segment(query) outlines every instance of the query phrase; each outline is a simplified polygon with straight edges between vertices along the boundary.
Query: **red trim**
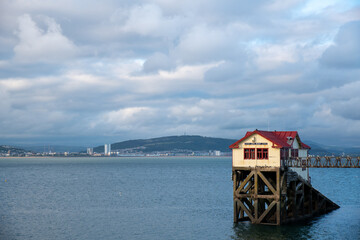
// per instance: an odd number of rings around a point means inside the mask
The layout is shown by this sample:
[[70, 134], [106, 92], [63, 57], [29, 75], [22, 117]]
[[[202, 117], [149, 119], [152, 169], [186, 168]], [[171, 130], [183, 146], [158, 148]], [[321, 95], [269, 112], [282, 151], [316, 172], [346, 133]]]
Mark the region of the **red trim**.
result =
[[250, 137], [255, 134], [258, 134], [273, 143], [273, 147], [278, 148], [291, 148], [292, 146], [291, 147], [292, 142], [288, 142], [288, 138], [294, 139], [298, 139], [300, 141], [301, 147], [302, 148], [307, 149], [311, 149], [309, 146], [301, 142], [300, 138], [297, 132], [298, 131], [266, 131], [257, 130], [250, 132], [248, 131], [243, 138], [242, 138], [229, 146], [230, 150], [231, 149], [239, 148], [239, 144], [246, 139]]
[[268, 159], [268, 148], [257, 148], [257, 159]]
[[301, 147], [304, 149], [311, 149], [311, 147], [306, 144], [302, 142], [301, 143]]
[[256, 155], [255, 157], [255, 148], [244, 148], [244, 159], [255, 159]]

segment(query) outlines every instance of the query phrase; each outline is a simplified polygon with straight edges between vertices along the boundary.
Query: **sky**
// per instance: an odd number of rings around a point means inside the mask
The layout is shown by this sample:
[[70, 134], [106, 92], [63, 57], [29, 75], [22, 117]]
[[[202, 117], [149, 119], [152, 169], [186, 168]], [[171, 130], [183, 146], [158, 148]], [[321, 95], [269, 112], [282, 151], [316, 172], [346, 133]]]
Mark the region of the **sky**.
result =
[[298, 130], [301, 139], [329, 145], [350, 146], [360, 146], [360, 5], [359, 1], [325, 0], [308, 1], [292, 0], [283, 1], [193, 0], [174, 1], [164, 0], [106, 0], [102, 1], [88, 0], [0, 0], [0, 144], [13, 144], [94, 146], [125, 140], [187, 134], [236, 139], [242, 138], [246, 132], [257, 129], [266, 130]]

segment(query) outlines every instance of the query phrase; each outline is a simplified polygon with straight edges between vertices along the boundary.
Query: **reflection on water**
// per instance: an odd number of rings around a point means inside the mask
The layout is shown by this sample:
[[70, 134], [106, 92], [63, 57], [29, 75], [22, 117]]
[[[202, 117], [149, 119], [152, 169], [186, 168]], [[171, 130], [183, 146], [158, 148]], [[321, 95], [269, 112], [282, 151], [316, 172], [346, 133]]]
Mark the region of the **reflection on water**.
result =
[[310, 226], [312, 224], [298, 225], [277, 226], [257, 225], [252, 224], [249, 222], [245, 222], [247, 223], [242, 223], [234, 224], [233, 231], [234, 229], [234, 234], [231, 239], [237, 240], [254, 239], [259, 240], [284, 239], [311, 239]]
[[360, 206], [348, 205], [324, 215], [318, 216], [309, 221], [294, 224], [278, 226], [256, 225], [252, 224], [249, 222], [242, 222], [234, 224], [231, 239], [238, 240], [254, 239], [258, 240], [285, 239], [347, 239], [351, 240], [354, 239], [360, 239]]

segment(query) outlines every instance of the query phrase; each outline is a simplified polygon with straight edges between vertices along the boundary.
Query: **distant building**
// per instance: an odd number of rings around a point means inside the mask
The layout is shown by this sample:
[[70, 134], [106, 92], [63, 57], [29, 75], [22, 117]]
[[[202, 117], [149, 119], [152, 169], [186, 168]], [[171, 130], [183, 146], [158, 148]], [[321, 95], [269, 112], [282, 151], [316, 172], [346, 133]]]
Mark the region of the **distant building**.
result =
[[104, 147], [104, 155], [106, 156], [110, 156], [111, 154], [111, 144], [105, 144]]
[[93, 148], [87, 148], [87, 154], [89, 155], [93, 155]]

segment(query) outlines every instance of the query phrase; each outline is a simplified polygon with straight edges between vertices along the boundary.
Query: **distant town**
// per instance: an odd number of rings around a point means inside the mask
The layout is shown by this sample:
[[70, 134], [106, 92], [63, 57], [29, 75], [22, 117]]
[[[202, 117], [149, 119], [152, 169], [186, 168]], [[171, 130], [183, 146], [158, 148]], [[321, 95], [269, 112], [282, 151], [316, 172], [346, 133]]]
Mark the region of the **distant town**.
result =
[[109, 144], [105, 144], [95, 147], [83, 147], [75, 148], [74, 146], [68, 147], [64, 146], [60, 147], [53, 147], [49, 146], [28, 148], [29, 150], [25, 147], [15, 147], [6, 145], [0, 146], [0, 157], [55, 157], [119, 157], [170, 156], [231, 156], [231, 152], [228, 146], [236, 140], [232, 139], [227, 139], [207, 137], [183, 135], [181, 136], [172, 136], [147, 139], [130, 140]]
[[104, 144], [104, 152], [94, 152], [94, 148], [87, 148], [86, 152], [56, 152], [51, 150], [42, 152], [26, 151], [26, 150], [5, 145], [0, 146], [0, 157], [141, 157], [172, 156], [231, 156], [231, 152], [222, 152], [218, 150], [200, 151], [194, 151], [183, 149], [176, 149], [168, 151], [159, 151], [147, 153], [142, 151], [141, 148], [131, 148], [112, 151], [111, 148], [111, 144]]

